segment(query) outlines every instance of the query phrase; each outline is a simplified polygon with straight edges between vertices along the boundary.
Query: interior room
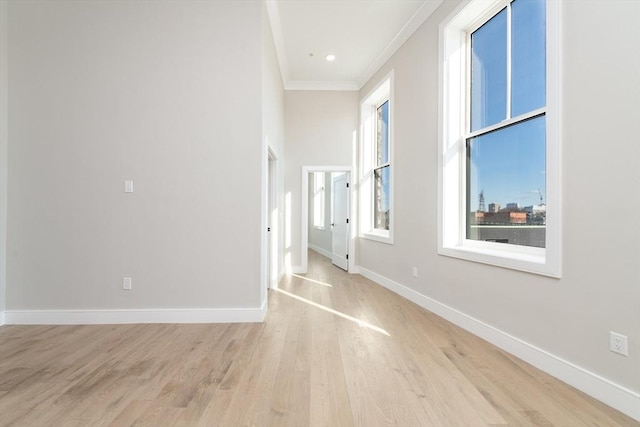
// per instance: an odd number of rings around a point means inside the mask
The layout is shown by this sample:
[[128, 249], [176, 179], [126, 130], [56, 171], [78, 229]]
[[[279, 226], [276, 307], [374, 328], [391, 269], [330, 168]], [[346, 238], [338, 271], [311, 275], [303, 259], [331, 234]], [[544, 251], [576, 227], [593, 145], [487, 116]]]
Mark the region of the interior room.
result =
[[640, 0], [557, 0], [180, 0], [0, 0], [0, 426], [100, 425], [439, 426], [503, 425], [640, 426]]

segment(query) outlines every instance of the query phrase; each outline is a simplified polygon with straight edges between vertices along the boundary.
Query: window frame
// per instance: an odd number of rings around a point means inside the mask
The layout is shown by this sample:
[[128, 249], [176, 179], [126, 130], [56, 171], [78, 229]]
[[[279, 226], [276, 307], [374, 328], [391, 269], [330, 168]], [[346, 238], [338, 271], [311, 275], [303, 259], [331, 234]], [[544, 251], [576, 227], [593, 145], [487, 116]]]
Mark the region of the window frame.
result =
[[[394, 132], [393, 69], [365, 96], [360, 100], [360, 135], [359, 194], [360, 204], [359, 237], [366, 239], [389, 244], [393, 244], [394, 218], [394, 197], [393, 136]], [[374, 213], [374, 186], [375, 182], [374, 171], [384, 169], [389, 168], [389, 230], [375, 228]], [[377, 109], [381, 106], [388, 101], [388, 122], [387, 126], [388, 138], [388, 162], [377, 166], [376, 154], [377, 140], [376, 136], [377, 116]]]
[[[373, 153], [373, 159], [371, 172], [372, 174], [372, 194], [375, 196], [376, 178], [376, 172], [379, 171], [382, 175], [382, 171], [386, 168], [391, 172], [390, 143], [390, 137], [389, 116], [391, 104], [387, 95], [373, 105], [373, 114], [375, 118], [374, 122], [375, 136], [373, 143], [374, 147], [372, 151]], [[378, 149], [378, 139], [377, 130], [379, 122], [378, 115], [378, 111], [382, 108], [384, 104], [387, 104], [387, 125], [386, 134], [387, 140], [387, 162], [385, 162], [378, 164], [377, 159], [379, 154]], [[376, 227], [376, 221], [375, 217], [376, 213], [375, 202], [375, 197], [372, 198], [373, 203], [371, 209], [372, 216], [371, 229], [377, 233], [386, 233], [389, 229]], [[391, 207], [389, 204], [389, 212], [391, 211]]]
[[[470, 35], [504, 8], [511, 0], [496, 0], [492, 1], [472, 0], [461, 5], [440, 24], [439, 69], [439, 111], [438, 214], [438, 253], [442, 255], [482, 263], [554, 277], [561, 277], [560, 134], [560, 108], [559, 83], [560, 75], [560, 2], [546, 1], [546, 104], [544, 108], [535, 110], [474, 132], [470, 131], [469, 121], [470, 113]], [[466, 142], [468, 138], [509, 126], [542, 114], [546, 117], [546, 248], [540, 248], [491, 242], [477, 241], [466, 238], [467, 213]]]
[[[324, 172], [313, 172], [313, 197], [312, 202], [313, 206], [313, 228], [320, 230], [326, 230], [326, 220], [325, 216], [326, 208], [326, 195], [325, 193], [326, 177]], [[317, 217], [318, 213], [320, 217]]]

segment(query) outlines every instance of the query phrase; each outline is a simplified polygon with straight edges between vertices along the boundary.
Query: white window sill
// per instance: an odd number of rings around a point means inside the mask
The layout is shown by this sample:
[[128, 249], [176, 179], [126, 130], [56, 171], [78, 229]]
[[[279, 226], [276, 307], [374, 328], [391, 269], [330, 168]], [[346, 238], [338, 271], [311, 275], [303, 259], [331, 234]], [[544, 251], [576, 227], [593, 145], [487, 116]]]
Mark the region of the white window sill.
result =
[[326, 227], [322, 226], [313, 226], [314, 229], [323, 231], [326, 230]]
[[380, 230], [371, 230], [371, 231], [360, 234], [360, 237], [366, 239], [384, 243], [389, 244], [393, 244], [393, 239], [390, 232], [385, 230], [386, 231]]
[[439, 248], [438, 254], [446, 256], [511, 269], [557, 278], [561, 278], [559, 266], [554, 266], [547, 262], [548, 254], [544, 248], [535, 248], [497, 243], [482, 242], [480, 245], [477, 241], [469, 244], [465, 244], [453, 246], [446, 246]]

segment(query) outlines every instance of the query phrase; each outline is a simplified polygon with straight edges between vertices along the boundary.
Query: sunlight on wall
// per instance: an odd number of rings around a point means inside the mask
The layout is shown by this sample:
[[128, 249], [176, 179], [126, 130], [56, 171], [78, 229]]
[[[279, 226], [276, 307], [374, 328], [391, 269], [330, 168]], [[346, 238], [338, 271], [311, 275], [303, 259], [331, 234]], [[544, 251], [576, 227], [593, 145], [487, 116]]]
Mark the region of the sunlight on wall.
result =
[[291, 254], [291, 239], [292, 241], [291, 232], [292, 225], [291, 222], [291, 203], [292, 205], [291, 196], [291, 192], [287, 192], [285, 196], [284, 211], [284, 264], [284, 268], [286, 272], [291, 272], [292, 265]]
[[291, 244], [292, 236], [291, 230], [292, 226], [291, 222], [291, 211], [292, 199], [291, 192], [287, 192], [285, 196], [285, 249], [291, 248]]

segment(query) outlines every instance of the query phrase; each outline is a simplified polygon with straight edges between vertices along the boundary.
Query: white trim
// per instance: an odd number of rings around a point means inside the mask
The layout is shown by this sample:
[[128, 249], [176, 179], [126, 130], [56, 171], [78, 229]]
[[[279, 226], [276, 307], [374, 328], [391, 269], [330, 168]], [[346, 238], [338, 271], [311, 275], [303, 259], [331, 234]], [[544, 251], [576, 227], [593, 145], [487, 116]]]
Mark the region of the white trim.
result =
[[503, 129], [509, 127], [514, 124], [527, 121], [528, 120], [540, 116], [544, 116], [546, 112], [546, 107], [541, 107], [543, 108], [536, 109], [515, 117], [511, 117], [500, 122], [477, 130], [469, 133], [463, 137], [465, 140], [486, 134], [490, 133], [496, 130]]
[[327, 258], [332, 259], [332, 253], [314, 244], [310, 243], [309, 242], [308, 247], [308, 248], [314, 251]]
[[262, 147], [262, 157], [261, 161], [262, 165], [261, 184], [262, 187], [260, 205], [261, 210], [260, 221], [261, 232], [260, 235], [260, 273], [259, 292], [260, 298], [266, 300], [269, 279], [268, 276], [268, 268], [269, 234], [267, 231], [269, 215], [268, 213], [269, 203], [269, 150], [264, 132], [261, 139]]
[[289, 68], [281, 22], [280, 17], [278, 4], [276, 0], [265, 0], [266, 9], [270, 24], [273, 39], [276, 50], [276, 54], [279, 64], [279, 68], [281, 73], [281, 77], [284, 84], [288, 83], [289, 77]]
[[507, 67], [506, 83], [507, 87], [506, 107], [505, 116], [507, 121], [512, 119], [511, 115], [512, 99], [512, 67], [513, 69], [512, 59], [512, 2], [508, 1], [506, 9], [507, 33], [506, 37], [507, 45], [506, 59]]
[[34, 325], [38, 324], [57, 325], [104, 324], [162, 323], [255, 323], [263, 322], [267, 311], [267, 301], [265, 300], [260, 308], [220, 308], [182, 309], [102, 310], [10, 310], [6, 311], [6, 325]]
[[284, 90], [298, 90], [321, 91], [357, 91], [361, 88], [356, 82], [352, 81], [289, 81], [289, 80], [284, 83]]
[[458, 326], [564, 382], [637, 420], [640, 420], [640, 394], [566, 360], [499, 329], [436, 300], [421, 294], [399, 283], [378, 274], [359, 265], [359, 274]]
[[393, 239], [390, 235], [390, 231], [384, 230], [373, 229], [366, 232], [360, 232], [359, 237], [365, 239], [379, 242], [389, 244], [393, 244]]
[[285, 272], [283, 271], [281, 271], [278, 276], [277, 279], [276, 283], [274, 283], [274, 286], [270, 289], [279, 289], [279, 284], [283, 278], [285, 274]]
[[[302, 166], [301, 209], [301, 243], [300, 252], [301, 266], [292, 266], [287, 269], [287, 273], [306, 274], [308, 267], [308, 256], [307, 252], [308, 244], [308, 236], [309, 178], [309, 174], [315, 172], [348, 172], [351, 188], [353, 188], [353, 172], [351, 166]], [[348, 251], [349, 257], [348, 272], [351, 272], [351, 268], [355, 265], [355, 238], [353, 230], [355, 227], [349, 227], [349, 240]], [[350, 191], [350, 210], [349, 214], [350, 220], [354, 217], [354, 191]]]
[[303, 267], [299, 265], [297, 266], [287, 266], [285, 270], [286, 274], [305, 274], [307, 273], [307, 269], [305, 266], [303, 269]]
[[4, 326], [6, 323], [6, 318], [5, 311], [0, 311], [0, 326]]

